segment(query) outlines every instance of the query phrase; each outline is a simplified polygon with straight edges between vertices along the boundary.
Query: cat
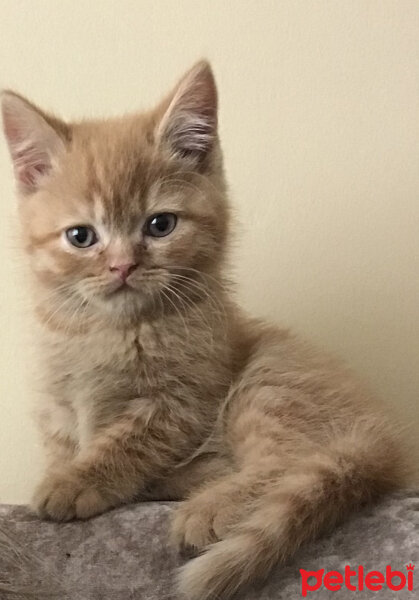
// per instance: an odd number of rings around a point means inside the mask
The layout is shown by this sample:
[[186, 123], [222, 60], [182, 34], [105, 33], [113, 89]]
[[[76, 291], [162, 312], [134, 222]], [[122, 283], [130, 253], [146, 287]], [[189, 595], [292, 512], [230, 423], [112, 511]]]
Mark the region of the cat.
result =
[[144, 498], [183, 500], [173, 515], [171, 538], [178, 548], [197, 554], [178, 573], [179, 596], [194, 600], [229, 597], [250, 582], [265, 577], [276, 563], [285, 561], [305, 542], [332, 528], [352, 511], [405, 484], [408, 469], [399, 429], [347, 370], [289, 332], [247, 316], [236, 304], [233, 287], [226, 275], [230, 230], [230, 213], [217, 126], [217, 89], [210, 65], [203, 60], [194, 66], [152, 111], [117, 118], [66, 123], [8, 90], [2, 96], [3, 123], [17, 183], [23, 246], [30, 266], [43, 364], [45, 399], [37, 412], [49, 459], [46, 473], [34, 495], [33, 506], [40, 517], [60, 521], [89, 518], [119, 505]]

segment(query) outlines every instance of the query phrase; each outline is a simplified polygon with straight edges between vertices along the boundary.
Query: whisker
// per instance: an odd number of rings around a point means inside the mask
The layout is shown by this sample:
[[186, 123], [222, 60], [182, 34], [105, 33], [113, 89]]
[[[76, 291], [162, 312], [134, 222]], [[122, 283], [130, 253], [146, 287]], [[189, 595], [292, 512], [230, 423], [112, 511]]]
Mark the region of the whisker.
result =
[[184, 288], [188, 289], [189, 285], [191, 291], [201, 292], [204, 296], [210, 303], [212, 307], [214, 315], [218, 316], [220, 324], [224, 323], [227, 319], [227, 314], [224, 306], [221, 300], [214, 294], [210, 293], [210, 288], [205, 287], [204, 285], [197, 281], [185, 276], [177, 274], [173, 274], [172, 278], [176, 281], [177, 285], [183, 284]]
[[76, 318], [76, 316], [79, 316], [83, 308], [87, 309], [88, 305], [89, 305], [89, 301], [83, 298], [80, 303], [76, 307], [68, 321], [67, 328], [66, 326], [65, 333], [66, 335], [70, 334], [73, 324]]
[[214, 283], [224, 292], [228, 292], [230, 291], [224, 278], [218, 278], [208, 273], [203, 272], [191, 267], [187, 267], [179, 265], [173, 265], [171, 268], [171, 272], [176, 271], [187, 271], [195, 274], [205, 280], [209, 280]]
[[46, 326], [53, 320], [56, 315], [63, 311], [64, 307], [69, 306], [71, 302], [75, 301], [75, 297], [72, 295], [64, 300], [49, 316], [45, 322], [43, 324]]
[[177, 306], [165, 292], [165, 288], [164, 288], [160, 290], [160, 293], [168, 300], [175, 310], [176, 313], [178, 314], [182, 321], [185, 329], [185, 333], [188, 338], [190, 337], [190, 332], [186, 324], [186, 322], [183, 316]]
[[[189, 292], [202, 294], [201, 299], [203, 302], [208, 301], [212, 309], [210, 312], [211, 316], [220, 316], [220, 309], [213, 297], [209, 294], [207, 290], [198, 285], [193, 281], [188, 281], [185, 277], [179, 280], [175, 275], [174, 280], [177, 290], [183, 297], [188, 299], [191, 307], [195, 308], [197, 310], [203, 315], [203, 311], [198, 308], [198, 303], [193, 301], [189, 296], [186, 296], [186, 292]], [[179, 286], [181, 286], [179, 290]]]
[[210, 324], [206, 318], [203, 311], [199, 308], [197, 304], [192, 302], [187, 296], [181, 293], [181, 290], [177, 290], [173, 289], [170, 285], [165, 286], [174, 294], [186, 309], [186, 311], [191, 312], [198, 312], [206, 326], [204, 330], [207, 334], [210, 339], [211, 343], [211, 348], [213, 351], [214, 345], [214, 328]]
[[211, 289], [205, 286], [201, 283], [189, 277], [183, 275], [177, 274], [172, 274], [172, 278], [176, 280], [182, 280], [186, 283], [191, 285], [199, 291], [203, 292], [205, 296], [211, 298], [212, 301], [219, 304], [220, 308], [224, 307], [223, 306], [219, 298], [210, 293]]

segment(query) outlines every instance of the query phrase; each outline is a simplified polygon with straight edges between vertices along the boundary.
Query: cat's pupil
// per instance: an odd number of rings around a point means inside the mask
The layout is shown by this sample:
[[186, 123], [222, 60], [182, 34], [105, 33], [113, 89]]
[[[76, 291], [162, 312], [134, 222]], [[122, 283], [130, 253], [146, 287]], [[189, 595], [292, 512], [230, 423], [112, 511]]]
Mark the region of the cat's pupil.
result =
[[81, 244], [85, 243], [87, 241], [89, 234], [88, 229], [84, 227], [79, 227], [81, 228], [75, 228], [73, 231], [73, 235], [76, 240]]
[[154, 226], [161, 232], [164, 232], [168, 227], [169, 223], [169, 219], [167, 215], [160, 215], [154, 219], [153, 222]]
[[146, 225], [146, 233], [151, 236], [156, 237], [163, 237], [171, 233], [174, 229], [176, 225], [177, 221], [177, 216], [172, 213], [161, 213], [150, 217]]
[[66, 231], [66, 235], [69, 242], [74, 246], [80, 248], [86, 248], [91, 246], [95, 244], [98, 240], [97, 236], [95, 232], [91, 227], [85, 226], [78, 226], [70, 228]]

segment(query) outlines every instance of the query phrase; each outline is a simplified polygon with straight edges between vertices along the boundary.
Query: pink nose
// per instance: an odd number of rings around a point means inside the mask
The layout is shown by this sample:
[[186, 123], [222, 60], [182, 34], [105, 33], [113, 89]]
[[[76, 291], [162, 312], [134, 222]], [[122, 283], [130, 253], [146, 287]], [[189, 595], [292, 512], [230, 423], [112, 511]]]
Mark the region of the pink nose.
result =
[[124, 282], [126, 281], [126, 280], [132, 272], [136, 269], [138, 265], [134, 263], [129, 263], [127, 264], [122, 264], [111, 266], [110, 267], [110, 271], [113, 272], [118, 275], [120, 279]]

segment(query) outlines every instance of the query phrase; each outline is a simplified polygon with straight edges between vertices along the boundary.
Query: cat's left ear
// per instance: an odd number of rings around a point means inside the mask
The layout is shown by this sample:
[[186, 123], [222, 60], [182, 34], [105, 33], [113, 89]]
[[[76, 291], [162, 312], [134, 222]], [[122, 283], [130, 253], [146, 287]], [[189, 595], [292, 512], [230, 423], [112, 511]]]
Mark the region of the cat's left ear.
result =
[[217, 136], [217, 90], [211, 67], [207, 61], [200, 61], [183, 77], [169, 97], [160, 105], [159, 110], [161, 116], [157, 130], [157, 142], [167, 144], [173, 153], [196, 164], [202, 163], [214, 146]]
[[52, 169], [58, 155], [64, 151], [66, 140], [69, 136], [67, 126], [61, 121], [44, 113], [40, 109], [24, 98], [13, 92], [7, 91], [2, 94], [1, 100], [3, 123], [3, 128], [10, 152], [19, 189], [23, 193], [31, 193], [38, 189], [41, 181]]

